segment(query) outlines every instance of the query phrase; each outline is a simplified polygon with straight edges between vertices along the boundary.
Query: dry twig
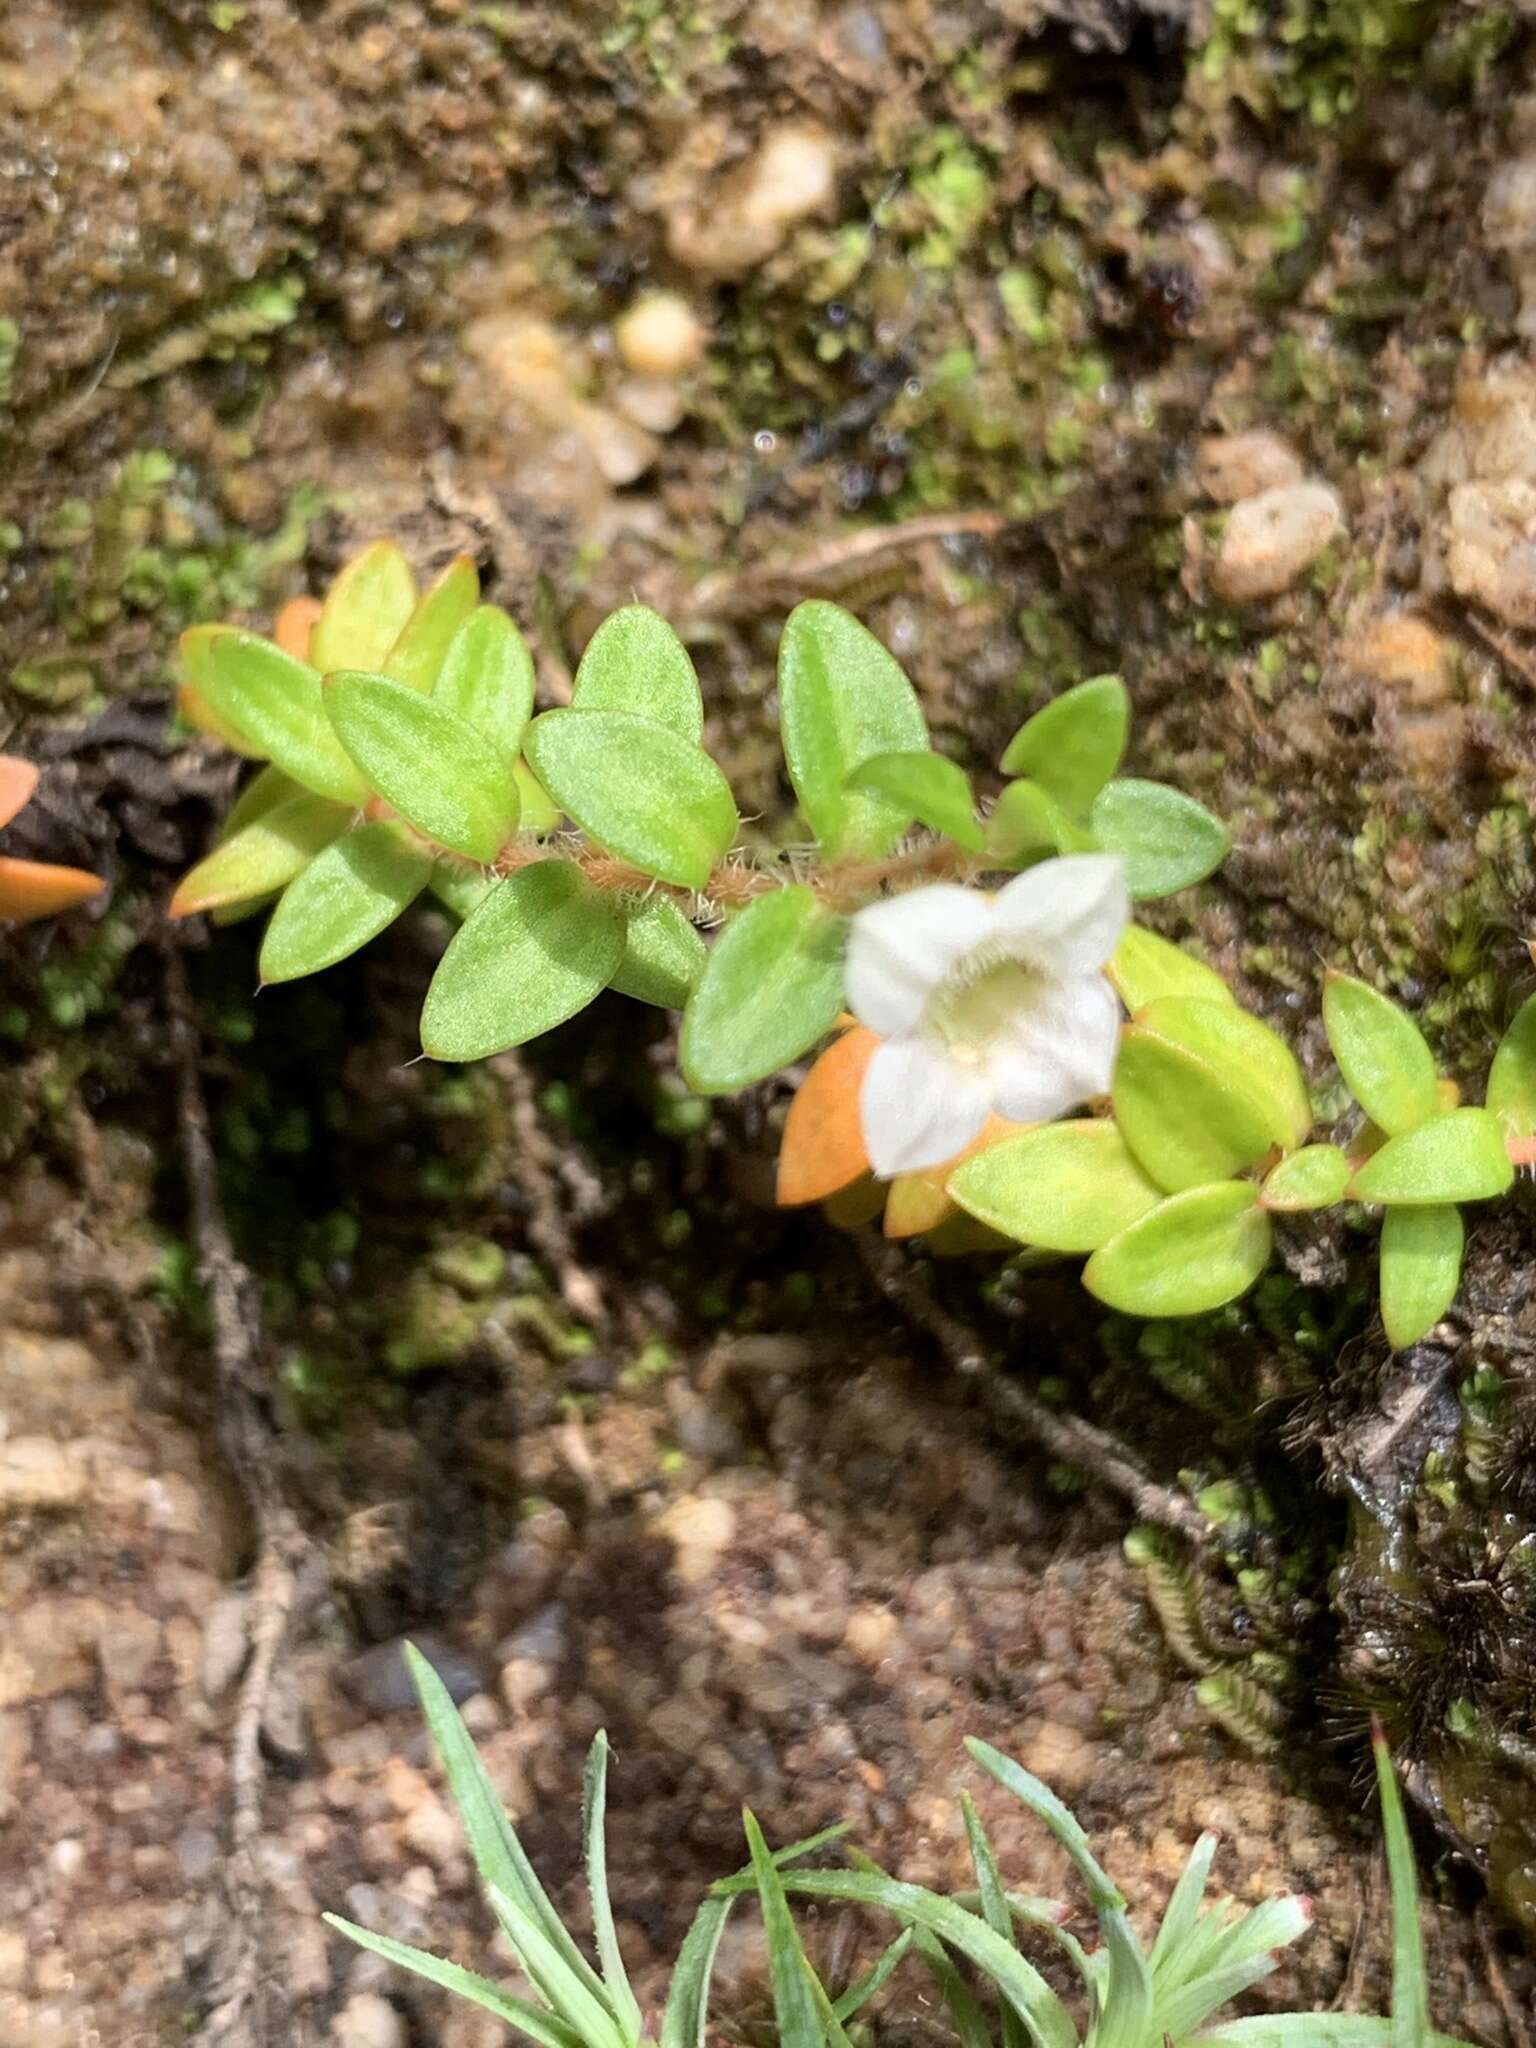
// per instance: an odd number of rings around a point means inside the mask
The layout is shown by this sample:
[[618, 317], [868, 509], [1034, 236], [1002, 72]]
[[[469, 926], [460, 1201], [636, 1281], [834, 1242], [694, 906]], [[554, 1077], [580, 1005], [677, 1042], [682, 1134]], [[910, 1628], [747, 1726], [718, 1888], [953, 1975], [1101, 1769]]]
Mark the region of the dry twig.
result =
[[496, 1056], [490, 1066], [509, 1091], [519, 1148], [517, 1165], [520, 1181], [528, 1203], [527, 1234], [535, 1249], [555, 1272], [563, 1301], [572, 1314], [590, 1327], [605, 1329], [610, 1317], [597, 1279], [576, 1255], [572, 1234], [558, 1190], [562, 1154], [543, 1125], [531, 1075], [515, 1050]]
[[263, 1955], [264, 1901], [256, 1854], [262, 1821], [263, 1765], [259, 1740], [278, 1658], [295, 1615], [300, 1587], [315, 1584], [313, 1549], [282, 1494], [274, 1424], [269, 1413], [256, 1282], [234, 1251], [220, 1197], [216, 1162], [200, 1071], [198, 1035], [182, 957], [170, 946], [165, 953], [165, 987], [176, 1085], [177, 1121], [198, 1271], [212, 1322], [220, 1442], [252, 1515], [258, 1545], [250, 1606], [250, 1657], [240, 1692], [231, 1742], [231, 1850], [224, 1877], [228, 1923], [216, 2003], [196, 2039], [209, 2048], [271, 2048], [294, 2039], [291, 2021]]
[[1129, 1500], [1139, 1519], [1168, 1529], [1199, 1544], [1212, 1536], [1211, 1524], [1188, 1499], [1148, 1477], [1115, 1437], [1084, 1420], [1052, 1410], [1020, 1386], [996, 1372], [975, 1334], [935, 1300], [908, 1258], [869, 1229], [857, 1234], [862, 1262], [887, 1298], [914, 1324], [936, 1340], [951, 1370], [975, 1386], [995, 1418], [1022, 1431], [1054, 1456], [1082, 1467], [1097, 1481]]

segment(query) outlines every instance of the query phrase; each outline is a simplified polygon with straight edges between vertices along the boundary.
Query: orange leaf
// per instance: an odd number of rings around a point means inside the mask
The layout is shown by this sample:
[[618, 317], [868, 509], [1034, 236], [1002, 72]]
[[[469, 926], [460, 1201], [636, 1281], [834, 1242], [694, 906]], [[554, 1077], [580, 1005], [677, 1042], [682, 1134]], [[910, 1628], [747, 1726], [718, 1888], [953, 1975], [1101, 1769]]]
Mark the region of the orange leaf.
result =
[[290, 600], [279, 609], [274, 623], [273, 638], [279, 647], [298, 660], [307, 660], [312, 632], [322, 608], [321, 600], [304, 595]]
[[75, 907], [101, 892], [107, 886], [102, 877], [77, 869], [0, 856], [0, 918], [23, 922], [43, 918]]
[[0, 828], [9, 824], [31, 798], [38, 782], [38, 769], [34, 764], [18, 757], [0, 755]]
[[867, 1065], [879, 1041], [866, 1027], [856, 1025], [824, 1051], [811, 1068], [788, 1111], [779, 1158], [776, 1197], [780, 1206], [795, 1206], [821, 1200], [848, 1186], [870, 1166], [859, 1121], [859, 1093]]

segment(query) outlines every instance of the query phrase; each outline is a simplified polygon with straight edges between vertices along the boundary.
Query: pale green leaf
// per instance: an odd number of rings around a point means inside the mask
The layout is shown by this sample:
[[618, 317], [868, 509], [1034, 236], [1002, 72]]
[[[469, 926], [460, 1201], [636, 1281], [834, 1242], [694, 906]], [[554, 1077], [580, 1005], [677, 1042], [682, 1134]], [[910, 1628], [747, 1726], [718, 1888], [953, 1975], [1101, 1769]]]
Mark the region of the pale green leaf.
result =
[[531, 766], [551, 798], [603, 848], [647, 874], [678, 887], [704, 891], [716, 864], [734, 839], [738, 816], [728, 783], [711, 759], [698, 745], [650, 719], [621, 713], [567, 708], [544, 713], [527, 729], [526, 752]]
[[1262, 1206], [1273, 1212], [1305, 1212], [1331, 1206], [1344, 1198], [1353, 1171], [1348, 1156], [1337, 1145], [1320, 1143], [1303, 1147], [1284, 1156], [1269, 1173], [1261, 1187]]
[[1389, 1140], [1360, 1168], [1349, 1191], [1352, 1198], [1366, 1203], [1432, 1205], [1493, 1198], [1508, 1191], [1514, 1177], [1499, 1119], [1486, 1109], [1460, 1108], [1434, 1117]]
[[440, 859], [434, 866], [429, 882], [429, 888], [434, 897], [461, 923], [500, 885], [500, 878], [477, 867], [467, 866], [448, 859]]
[[823, 2036], [812, 1991], [800, 1962], [800, 1947], [780, 1877], [754, 1816], [748, 1809], [742, 1816], [764, 1921], [778, 2041], [781, 2048], [823, 2048]]
[[493, 863], [519, 820], [518, 797], [510, 761], [499, 759], [479, 732], [433, 698], [379, 675], [341, 670], [325, 678], [325, 705], [338, 738], [374, 789], [429, 840], [488, 866]]
[[1379, 1278], [1381, 1311], [1388, 1340], [1394, 1349], [1403, 1349], [1423, 1339], [1450, 1307], [1459, 1285], [1464, 1244], [1464, 1226], [1459, 1210], [1452, 1204], [1389, 1207], [1382, 1222]]
[[278, 768], [317, 794], [354, 806], [365, 802], [371, 789], [338, 740], [325, 711], [319, 670], [292, 657], [271, 642], [253, 634], [217, 629], [209, 643], [200, 685], [215, 711], [247, 736]]
[[650, 608], [635, 603], [613, 612], [600, 624], [583, 653], [574, 680], [571, 703], [576, 709], [617, 712], [645, 718], [668, 728], [682, 738], [695, 743], [702, 741], [704, 726], [703, 703], [693, 663], [673, 628]]
[[1324, 1024], [1332, 1051], [1351, 1093], [1369, 1118], [1391, 1137], [1406, 1131], [1434, 1115], [1437, 1108], [1437, 1079], [1432, 1051], [1410, 1016], [1399, 1006], [1364, 981], [1332, 971], [1326, 978], [1323, 997]]
[[1419, 1916], [1418, 1886], [1414, 1856], [1393, 1762], [1384, 1736], [1378, 1727], [1373, 1733], [1373, 1751], [1382, 1815], [1392, 1908], [1393, 1952], [1391, 2019], [1391, 2048], [1425, 2048], [1432, 2032], [1424, 1941]]
[[1088, 822], [1101, 849], [1118, 854], [1125, 863], [1127, 885], [1133, 899], [1146, 900], [1162, 897], [1204, 879], [1220, 865], [1231, 845], [1227, 829], [1197, 802], [1165, 784], [1124, 777], [1107, 784], [1093, 801]]
[[1146, 1317], [1194, 1315], [1215, 1308], [1241, 1295], [1265, 1269], [1271, 1254], [1271, 1229], [1268, 1217], [1257, 1205], [1257, 1190], [1248, 1182], [1228, 1181], [1192, 1187], [1169, 1197], [1095, 1252], [1083, 1270], [1083, 1285], [1098, 1299], [1125, 1313]]
[[599, 1731], [591, 1744], [583, 1781], [582, 1827], [594, 1936], [605, 1986], [622, 2034], [630, 2044], [638, 2044], [644, 2032], [643, 2016], [633, 1994], [620, 1950], [608, 1887], [605, 1838], [606, 1782], [609, 1749], [605, 1731]]
[[1124, 684], [1118, 676], [1105, 675], [1077, 684], [1034, 714], [1011, 740], [1000, 762], [1005, 775], [1030, 777], [1073, 814], [1081, 815], [1119, 767], [1127, 742], [1130, 707]]
[[560, 824], [561, 812], [542, 787], [525, 761], [520, 758], [514, 765], [514, 777], [520, 800], [519, 830], [525, 833], [543, 835], [551, 832]]
[[350, 808], [302, 791], [273, 805], [224, 841], [180, 881], [168, 909], [172, 918], [218, 910], [260, 900], [287, 886], [350, 823]]
[[583, 1009], [608, 985], [624, 954], [624, 919], [612, 896], [591, 887], [573, 863], [547, 859], [528, 866], [499, 885], [469, 916], [451, 941], [429, 987], [421, 1019], [422, 1048], [433, 1058], [459, 1062], [487, 1057], [538, 1036]]
[[1121, 1133], [1143, 1170], [1160, 1186], [1174, 1192], [1227, 1178], [1259, 1161], [1275, 1143], [1270, 1121], [1248, 1090], [1244, 1077], [1210, 1063], [1185, 1046], [1136, 1021], [1123, 1030], [1112, 1083], [1112, 1102]]
[[315, 973], [348, 957], [388, 927], [415, 899], [427, 883], [434, 861], [398, 825], [383, 822], [365, 825], [335, 840], [289, 884], [267, 927], [260, 954], [260, 974], [264, 983], [278, 983]]
[[760, 897], [729, 922], [714, 943], [705, 969], [689, 1000], [681, 1034], [681, 1066], [691, 1088], [702, 1095], [730, 1092], [764, 1078], [797, 1058], [830, 1030], [841, 1008], [845, 925], [821, 909], [809, 887], [793, 885]]
[[1031, 780], [1011, 781], [1001, 793], [984, 827], [987, 852], [1004, 864], [1013, 864], [1051, 852], [1066, 854], [1095, 851], [1094, 836], [1075, 821], [1053, 795]]
[[1064, 1252], [1091, 1252], [1161, 1200], [1161, 1191], [1143, 1174], [1114, 1123], [1107, 1119], [1084, 1119], [1046, 1124], [984, 1148], [962, 1163], [948, 1180], [947, 1193], [966, 1212], [1007, 1236], [1037, 1247]]
[[371, 543], [345, 564], [327, 593], [311, 635], [309, 661], [321, 674], [340, 669], [380, 671], [416, 608], [415, 579], [402, 549], [389, 540]]
[[636, 907], [626, 907], [625, 951], [610, 984], [615, 991], [665, 1009], [682, 1009], [705, 968], [708, 955], [704, 941], [681, 910], [665, 896], [655, 895]]
[[432, 690], [432, 699], [479, 733], [496, 748], [507, 764], [516, 763], [533, 707], [535, 682], [532, 658], [518, 628], [502, 609], [483, 604], [468, 615], [449, 644]]
[[1206, 1063], [1226, 1083], [1243, 1087], [1264, 1121], [1273, 1143], [1289, 1148], [1302, 1144], [1314, 1121], [1309, 1096], [1298, 1062], [1284, 1040], [1270, 1027], [1234, 1003], [1173, 996], [1156, 998], [1139, 1012], [1135, 1027], [1154, 1033]]
[[[472, 559], [466, 555], [455, 558], [417, 604], [382, 664], [382, 673], [423, 693], [430, 693], [441, 669], [450, 643], [479, 600], [479, 577]], [[369, 667], [367, 663], [340, 662], [340, 667]]]
[[850, 613], [827, 601], [811, 600], [799, 604], [787, 618], [780, 645], [778, 674], [781, 732], [787, 766], [803, 813], [827, 856], [875, 857], [889, 849], [915, 814], [878, 792], [852, 792], [846, 786], [854, 771], [872, 757], [899, 752], [925, 752], [929, 745], [926, 724], [917, 696], [898, 663]]
[[1524, 1001], [1496, 1051], [1489, 1076], [1486, 1094], [1486, 1107], [1498, 1117], [1509, 1136], [1520, 1139], [1536, 1136], [1536, 994]]
[[956, 763], [934, 752], [900, 752], [873, 756], [861, 764], [850, 776], [847, 787], [854, 792], [872, 792], [890, 799], [925, 826], [970, 851], [980, 853], [985, 843], [982, 829], [975, 816], [974, 797], [969, 779]]
[[267, 764], [248, 782], [223, 820], [218, 830], [218, 843], [223, 843], [285, 802], [305, 794], [303, 787], [273, 765]]
[[1133, 924], [1126, 927], [1105, 970], [1121, 999], [1133, 1016], [1151, 1002], [1165, 996], [1187, 996], [1209, 1001], [1235, 1003], [1236, 997], [1222, 976], [1178, 946], [1146, 928]]

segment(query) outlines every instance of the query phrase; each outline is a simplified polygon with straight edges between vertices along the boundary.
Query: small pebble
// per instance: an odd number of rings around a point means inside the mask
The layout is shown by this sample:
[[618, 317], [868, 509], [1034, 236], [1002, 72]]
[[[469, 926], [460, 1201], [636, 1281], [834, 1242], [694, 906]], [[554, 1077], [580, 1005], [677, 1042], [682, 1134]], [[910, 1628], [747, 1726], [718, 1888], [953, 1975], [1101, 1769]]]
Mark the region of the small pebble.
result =
[[1460, 485], [1451, 492], [1449, 503], [1450, 533], [1447, 562], [1451, 583], [1459, 595], [1479, 602], [1507, 623], [1522, 628], [1536, 627], [1536, 485], [1514, 477], [1500, 480]]
[[643, 379], [670, 380], [697, 366], [704, 354], [708, 332], [699, 316], [680, 294], [663, 292], [646, 295], [633, 303], [615, 324], [614, 336], [618, 351], [627, 368]]
[[1219, 503], [1230, 504], [1303, 481], [1303, 465], [1290, 445], [1269, 430], [1256, 429], [1244, 432], [1206, 437], [1198, 446], [1195, 465], [1197, 481], [1205, 495]]
[[1221, 596], [1237, 604], [1275, 597], [1289, 589], [1344, 529], [1343, 507], [1337, 493], [1327, 484], [1314, 480], [1264, 491], [1233, 505], [1212, 571], [1212, 584]]
[[[416, 1705], [416, 1693], [404, 1656], [404, 1637], [371, 1647], [341, 1668], [340, 1682], [360, 1705], [374, 1713], [392, 1712]], [[442, 1680], [456, 1705], [485, 1688], [485, 1676], [476, 1662], [432, 1632], [421, 1631], [409, 1638]]]
[[404, 2020], [386, 1998], [374, 1992], [363, 1991], [353, 1995], [331, 2023], [330, 2035], [340, 2048], [407, 2048], [408, 2038]]

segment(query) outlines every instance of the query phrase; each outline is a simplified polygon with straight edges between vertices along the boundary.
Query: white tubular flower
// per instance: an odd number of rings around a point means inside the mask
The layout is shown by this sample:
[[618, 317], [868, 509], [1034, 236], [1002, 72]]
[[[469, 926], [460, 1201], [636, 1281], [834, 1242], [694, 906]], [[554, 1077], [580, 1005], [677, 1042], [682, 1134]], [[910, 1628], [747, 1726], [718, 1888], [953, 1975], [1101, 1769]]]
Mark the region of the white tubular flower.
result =
[[863, 1079], [859, 1108], [866, 1146], [875, 1173], [885, 1179], [947, 1161], [978, 1136], [990, 1111], [1017, 1122], [1044, 1122], [1109, 1088], [1121, 1023], [1118, 1001], [1102, 971], [1130, 917], [1122, 861], [1111, 855], [1076, 855], [1047, 860], [1017, 876], [995, 896], [952, 884], [931, 885], [867, 906], [853, 917], [846, 967], [847, 1002], [860, 1021], [882, 1038]]

